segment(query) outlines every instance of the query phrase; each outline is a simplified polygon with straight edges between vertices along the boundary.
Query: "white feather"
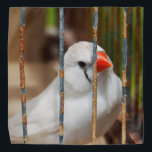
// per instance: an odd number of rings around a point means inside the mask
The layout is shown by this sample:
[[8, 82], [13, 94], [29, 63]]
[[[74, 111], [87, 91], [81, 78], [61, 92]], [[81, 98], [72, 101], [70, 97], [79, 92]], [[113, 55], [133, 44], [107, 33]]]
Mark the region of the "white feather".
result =
[[[92, 65], [93, 47], [92, 43], [86, 42], [80, 42], [71, 46], [66, 53], [64, 57], [65, 81], [64, 79], [65, 84], [64, 88], [65, 92], [64, 119], [64, 137], [63, 144], [86, 144], [91, 141], [92, 107], [92, 83], [89, 83], [84, 74], [82, 70], [78, 65], [78, 61], [82, 61], [88, 63], [89, 65], [87, 73], [92, 82], [93, 80], [93, 70]], [[39, 95], [30, 101], [27, 105], [28, 131], [29, 143], [34, 144], [58, 144], [58, 139], [59, 135], [58, 131], [59, 125], [59, 76], [57, 76], [53, 82]], [[97, 103], [97, 136], [104, 135], [114, 122], [116, 119], [121, 109], [121, 80], [115, 75], [113, 71], [113, 67], [111, 67], [98, 74]], [[9, 119], [8, 123], [9, 127], [9, 132], [12, 143], [23, 143], [22, 123], [21, 112], [20, 110], [19, 112]], [[99, 51], [104, 51], [99, 45], [97, 49]]]

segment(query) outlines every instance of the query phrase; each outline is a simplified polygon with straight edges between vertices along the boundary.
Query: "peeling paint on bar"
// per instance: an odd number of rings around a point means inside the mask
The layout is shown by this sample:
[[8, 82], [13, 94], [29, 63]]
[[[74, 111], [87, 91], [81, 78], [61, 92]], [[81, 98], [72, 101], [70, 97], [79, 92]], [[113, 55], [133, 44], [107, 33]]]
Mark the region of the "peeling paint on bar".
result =
[[58, 71], [60, 72], [60, 78], [64, 78], [64, 71], [62, 70]]
[[122, 144], [126, 144], [126, 99], [127, 97], [126, 92], [127, 80], [126, 76], [127, 68], [127, 8], [123, 8], [123, 48], [122, 63], [122, 133], [121, 142]]
[[21, 94], [25, 94], [26, 93], [25, 89], [21, 89]]
[[94, 67], [93, 82], [93, 96], [92, 111], [92, 144], [96, 144], [96, 128], [97, 112], [97, 33], [98, 17], [98, 9], [99, 8], [95, 7], [93, 9], [94, 16], [93, 17], [93, 63]]
[[124, 97], [124, 103], [122, 105], [122, 114], [123, 112], [122, 117], [122, 139], [121, 140], [122, 144], [126, 144], [126, 94]]
[[21, 94], [21, 101], [25, 103], [26, 103], [26, 95], [25, 94]]
[[125, 68], [127, 64], [127, 39], [125, 38], [123, 38], [123, 51], [122, 62], [123, 60], [122, 70], [125, 71]]
[[122, 95], [123, 93], [122, 100], [122, 104], [126, 103], [125, 102], [125, 98], [126, 94], [126, 91], [127, 93], [126, 88], [122, 87]]
[[25, 25], [25, 19], [26, 9], [27, 8], [23, 7], [21, 9], [21, 26]]
[[21, 97], [22, 113], [22, 117], [23, 133], [23, 138], [24, 144], [27, 144], [28, 140], [27, 129], [27, 121], [26, 106], [26, 96], [25, 83], [25, 79], [24, 64], [24, 41], [25, 25], [25, 19], [26, 9], [27, 8], [23, 7], [21, 9], [21, 17], [20, 32], [20, 42], [19, 57], [19, 61], [20, 77], [20, 81]]
[[63, 142], [64, 122], [63, 124], [64, 118], [64, 8], [60, 8], [59, 11], [59, 15], [60, 15], [59, 19], [60, 23], [59, 36], [59, 42], [60, 40], [59, 48], [60, 64], [60, 69], [59, 73], [60, 79], [60, 104], [59, 119], [59, 144], [62, 144]]
[[[127, 15], [127, 7], [124, 7], [123, 9]], [[127, 20], [126, 20], [127, 21]], [[127, 22], [126, 22], [127, 23]]]

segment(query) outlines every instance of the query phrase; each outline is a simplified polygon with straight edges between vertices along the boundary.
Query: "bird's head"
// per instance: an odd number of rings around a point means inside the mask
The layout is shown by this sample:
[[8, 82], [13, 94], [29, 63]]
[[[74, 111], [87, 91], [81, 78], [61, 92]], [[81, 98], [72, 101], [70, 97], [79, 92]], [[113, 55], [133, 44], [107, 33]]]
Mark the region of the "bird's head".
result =
[[[90, 89], [92, 89], [93, 79], [93, 43], [89, 42], [82, 41], [77, 43], [76, 43], [70, 47], [69, 48], [64, 57], [64, 71], [65, 75], [64, 80], [65, 78], [65, 83], [67, 84], [69, 89], [73, 89], [79, 92], [79, 93], [82, 92], [87, 91]], [[100, 74], [98, 73], [101, 73], [107, 69], [113, 68], [112, 62], [111, 61], [104, 50], [99, 46], [97, 46], [97, 70], [98, 74], [97, 75], [99, 78]]]

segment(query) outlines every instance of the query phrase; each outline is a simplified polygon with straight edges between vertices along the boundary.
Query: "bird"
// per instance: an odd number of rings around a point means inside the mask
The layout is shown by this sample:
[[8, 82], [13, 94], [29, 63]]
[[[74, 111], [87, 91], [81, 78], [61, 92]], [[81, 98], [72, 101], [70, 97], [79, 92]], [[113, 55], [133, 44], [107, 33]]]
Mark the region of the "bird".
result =
[[[64, 56], [64, 125], [63, 140], [63, 144], [70, 145], [83, 145], [91, 142], [92, 136], [92, 104], [93, 82], [93, 43], [85, 41], [79, 41], [70, 46]], [[59, 144], [59, 119], [60, 97], [59, 92], [60, 90], [59, 71], [57, 77], [37, 96], [32, 99], [27, 104], [27, 122], [28, 144]], [[122, 86], [121, 79], [114, 73], [113, 68], [113, 64], [104, 49], [97, 45], [97, 119], [96, 136], [99, 137], [104, 135], [116, 120], [121, 110]], [[8, 125], [10, 138], [12, 143], [23, 143], [23, 136], [22, 121], [21, 110], [8, 119]]]

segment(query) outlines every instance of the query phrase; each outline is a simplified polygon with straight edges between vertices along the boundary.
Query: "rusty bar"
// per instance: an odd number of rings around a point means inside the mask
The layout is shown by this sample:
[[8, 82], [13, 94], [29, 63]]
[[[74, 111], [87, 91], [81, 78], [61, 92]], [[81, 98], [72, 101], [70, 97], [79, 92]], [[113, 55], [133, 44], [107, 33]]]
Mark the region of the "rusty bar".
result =
[[93, 82], [93, 96], [92, 111], [92, 144], [96, 144], [96, 127], [97, 111], [97, 33], [98, 17], [98, 9], [97, 7], [93, 7], [93, 63], [94, 67]]
[[125, 94], [124, 101], [125, 103], [122, 103], [122, 131], [121, 142], [122, 144], [126, 144], [126, 95]]
[[126, 76], [127, 68], [127, 8], [123, 8], [123, 48], [122, 63], [122, 135], [121, 142], [122, 144], [126, 144], [126, 99], [127, 97], [126, 92], [127, 80]]
[[60, 60], [59, 58], [60, 64], [60, 69], [59, 73], [60, 79], [60, 104], [59, 119], [59, 144], [62, 144], [63, 142], [63, 138], [64, 122], [64, 32], [63, 34], [64, 30], [64, 8], [60, 8], [59, 11], [59, 19], [60, 23], [59, 32], [59, 52]]
[[19, 57], [19, 63], [20, 77], [20, 81], [21, 97], [22, 113], [22, 117], [23, 133], [23, 138], [24, 144], [27, 144], [28, 140], [27, 129], [27, 119], [26, 104], [26, 95], [25, 82], [25, 78], [24, 63], [24, 43], [25, 23], [25, 19], [26, 9], [27, 8], [23, 7], [21, 9], [21, 17], [20, 32], [20, 42]]

